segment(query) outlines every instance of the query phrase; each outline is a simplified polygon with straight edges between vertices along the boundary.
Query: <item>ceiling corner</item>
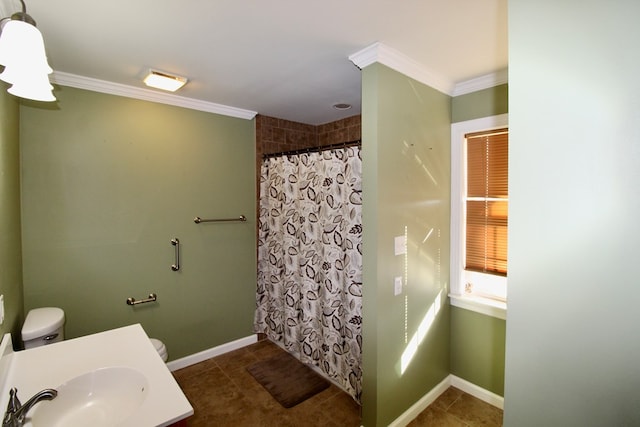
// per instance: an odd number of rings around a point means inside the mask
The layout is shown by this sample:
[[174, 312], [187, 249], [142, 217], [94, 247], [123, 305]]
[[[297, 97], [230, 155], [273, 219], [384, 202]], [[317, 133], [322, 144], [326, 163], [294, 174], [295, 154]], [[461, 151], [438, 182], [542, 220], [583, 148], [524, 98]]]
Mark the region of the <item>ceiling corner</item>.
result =
[[485, 89], [508, 83], [508, 69], [506, 68], [495, 72], [477, 77], [472, 79], [457, 83], [454, 88], [452, 96], [458, 96]]
[[349, 56], [349, 60], [355, 64], [358, 68], [362, 69], [371, 64], [377, 62], [387, 66], [403, 74], [446, 94], [452, 95], [455, 86], [454, 82], [447, 78], [434, 72], [406, 55], [380, 42], [377, 42]]

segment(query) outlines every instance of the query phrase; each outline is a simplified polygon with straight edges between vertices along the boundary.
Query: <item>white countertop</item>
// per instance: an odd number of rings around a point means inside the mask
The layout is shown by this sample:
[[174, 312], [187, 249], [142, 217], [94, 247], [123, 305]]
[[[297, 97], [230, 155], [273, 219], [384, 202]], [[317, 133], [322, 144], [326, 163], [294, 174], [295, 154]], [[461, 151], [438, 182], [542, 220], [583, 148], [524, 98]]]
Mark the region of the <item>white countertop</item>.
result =
[[[4, 336], [0, 350], [0, 409], [3, 415], [8, 402], [10, 388], [14, 387], [18, 388], [18, 395], [23, 403], [36, 393], [45, 388], [54, 388], [82, 374], [101, 368], [119, 366], [133, 368], [145, 375], [148, 381], [148, 394], [139, 409], [120, 426], [168, 426], [193, 414], [193, 409], [169, 370], [160, 357], [140, 324], [133, 325], [17, 352], [11, 351], [10, 338], [8, 349], [5, 342], [9, 334]], [[47, 404], [42, 402], [37, 405]]]

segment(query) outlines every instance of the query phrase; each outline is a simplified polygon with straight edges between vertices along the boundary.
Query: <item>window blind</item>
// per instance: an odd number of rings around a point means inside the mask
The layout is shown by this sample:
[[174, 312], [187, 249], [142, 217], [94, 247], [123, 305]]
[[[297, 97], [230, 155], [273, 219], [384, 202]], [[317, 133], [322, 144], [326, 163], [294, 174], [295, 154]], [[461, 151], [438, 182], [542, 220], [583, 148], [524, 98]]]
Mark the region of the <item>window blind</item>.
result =
[[467, 183], [466, 206], [466, 257], [465, 269], [494, 274], [507, 275], [507, 237], [508, 215], [508, 129], [504, 128], [485, 132], [481, 132], [465, 135], [467, 146]]

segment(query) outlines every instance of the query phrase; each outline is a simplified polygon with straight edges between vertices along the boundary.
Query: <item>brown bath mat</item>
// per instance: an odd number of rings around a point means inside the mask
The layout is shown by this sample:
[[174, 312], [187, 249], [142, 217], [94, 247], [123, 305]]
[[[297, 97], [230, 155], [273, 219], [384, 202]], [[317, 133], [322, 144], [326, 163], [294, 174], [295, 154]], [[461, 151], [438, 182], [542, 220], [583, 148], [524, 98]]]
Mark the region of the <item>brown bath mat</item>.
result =
[[247, 367], [247, 371], [285, 408], [290, 408], [311, 397], [321, 391], [329, 387], [329, 382], [305, 365], [286, 352], [279, 355], [263, 361], [261, 361]]

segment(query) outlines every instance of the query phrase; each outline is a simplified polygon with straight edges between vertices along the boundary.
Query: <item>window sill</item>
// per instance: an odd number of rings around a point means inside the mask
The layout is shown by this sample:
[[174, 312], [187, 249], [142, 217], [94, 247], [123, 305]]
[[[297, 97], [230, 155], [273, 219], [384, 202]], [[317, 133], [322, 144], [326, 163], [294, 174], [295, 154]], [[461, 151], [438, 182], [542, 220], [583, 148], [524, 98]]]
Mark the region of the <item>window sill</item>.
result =
[[476, 312], [501, 319], [506, 321], [507, 306], [506, 302], [504, 302], [478, 296], [449, 294], [450, 304], [454, 306]]

